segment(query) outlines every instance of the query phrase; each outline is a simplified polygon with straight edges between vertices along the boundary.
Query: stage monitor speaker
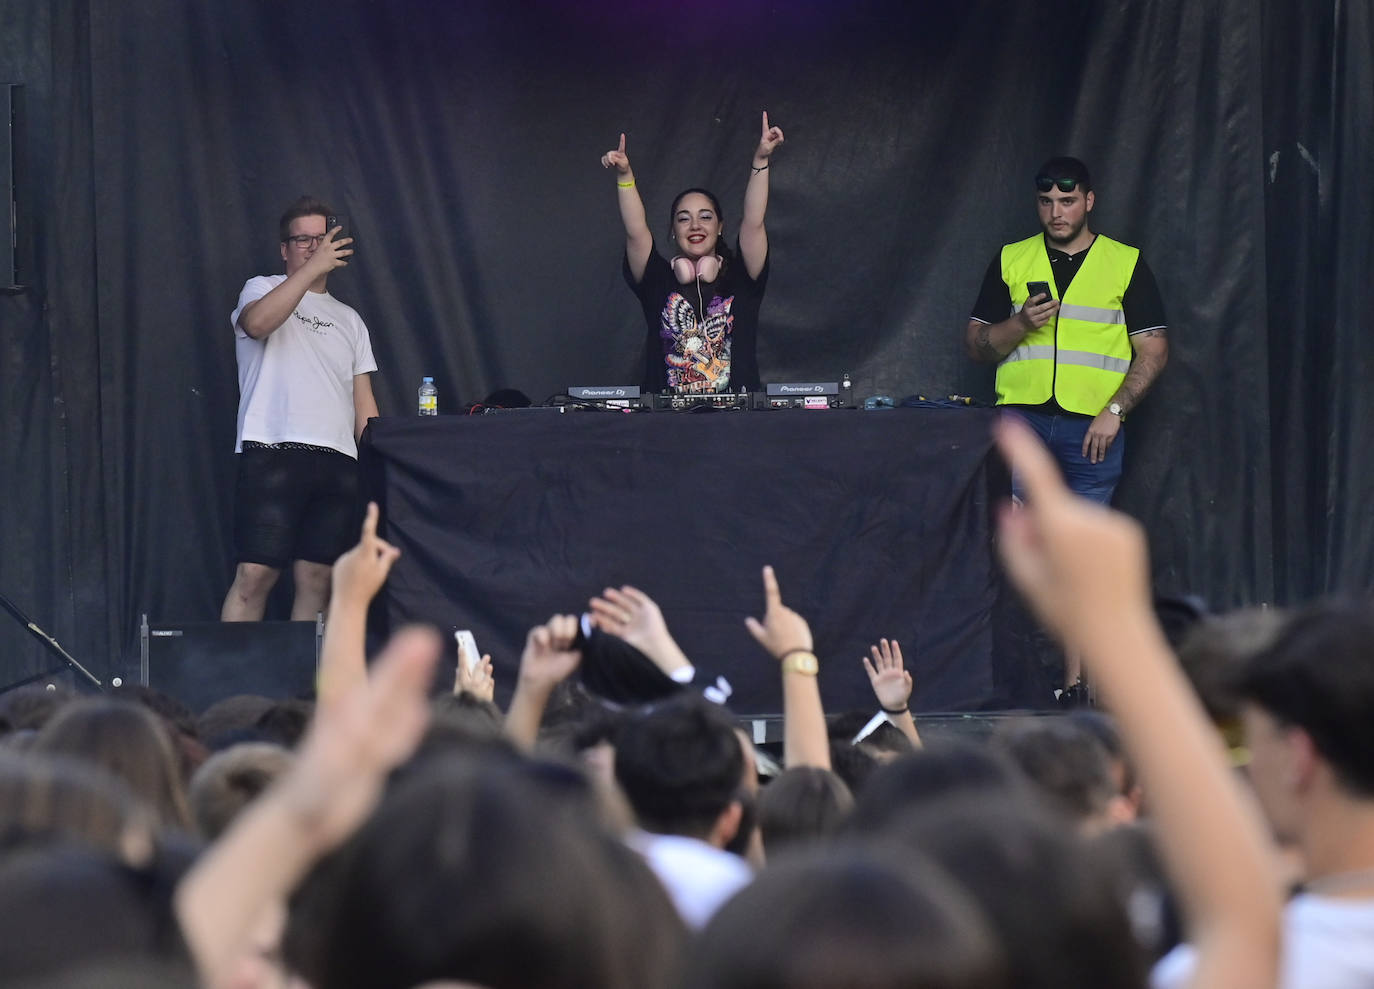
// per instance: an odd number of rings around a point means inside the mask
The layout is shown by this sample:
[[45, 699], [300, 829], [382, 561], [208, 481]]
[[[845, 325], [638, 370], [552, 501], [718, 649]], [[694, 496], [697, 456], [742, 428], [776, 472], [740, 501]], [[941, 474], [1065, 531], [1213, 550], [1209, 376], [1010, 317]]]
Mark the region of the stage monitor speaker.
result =
[[279, 699], [313, 696], [324, 622], [223, 622], [151, 623], [144, 614], [140, 631], [140, 682], [177, 698], [198, 713], [222, 698], [238, 694], [257, 694]]

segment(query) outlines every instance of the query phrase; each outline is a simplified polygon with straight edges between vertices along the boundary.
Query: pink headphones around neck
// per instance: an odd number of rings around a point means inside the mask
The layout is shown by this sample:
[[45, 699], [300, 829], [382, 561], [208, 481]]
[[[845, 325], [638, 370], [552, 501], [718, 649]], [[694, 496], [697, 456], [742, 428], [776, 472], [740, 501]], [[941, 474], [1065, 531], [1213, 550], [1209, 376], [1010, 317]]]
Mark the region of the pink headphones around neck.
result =
[[672, 269], [679, 283], [685, 285], [697, 280], [712, 282], [719, 275], [722, 263], [721, 257], [714, 255], [708, 255], [695, 260], [684, 256], [678, 256], [672, 259], [671, 264]]

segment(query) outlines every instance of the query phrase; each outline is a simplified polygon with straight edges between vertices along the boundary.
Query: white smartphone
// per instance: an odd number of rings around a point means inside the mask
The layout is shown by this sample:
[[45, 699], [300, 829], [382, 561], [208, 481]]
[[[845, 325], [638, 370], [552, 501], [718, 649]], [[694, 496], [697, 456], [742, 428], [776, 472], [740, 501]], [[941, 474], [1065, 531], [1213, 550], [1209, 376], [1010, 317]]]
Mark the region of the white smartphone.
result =
[[473, 633], [468, 630], [454, 630], [454, 636], [458, 652], [458, 660], [466, 665], [466, 669], [470, 674], [481, 664], [481, 654], [478, 650]]

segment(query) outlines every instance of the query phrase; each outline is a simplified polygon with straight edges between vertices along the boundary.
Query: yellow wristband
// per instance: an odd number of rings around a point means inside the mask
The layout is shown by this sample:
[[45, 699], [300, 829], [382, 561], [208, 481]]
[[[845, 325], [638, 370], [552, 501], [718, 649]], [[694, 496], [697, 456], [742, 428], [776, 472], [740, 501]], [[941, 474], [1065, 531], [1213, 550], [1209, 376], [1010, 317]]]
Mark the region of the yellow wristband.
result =
[[635, 182], [633, 179], [628, 182], [617, 182], [618, 188], [631, 188], [635, 186]]
[[781, 669], [783, 673], [796, 673], [811, 676], [818, 676], [819, 668], [818, 660], [815, 654], [807, 650], [795, 649], [784, 654], [781, 660]]

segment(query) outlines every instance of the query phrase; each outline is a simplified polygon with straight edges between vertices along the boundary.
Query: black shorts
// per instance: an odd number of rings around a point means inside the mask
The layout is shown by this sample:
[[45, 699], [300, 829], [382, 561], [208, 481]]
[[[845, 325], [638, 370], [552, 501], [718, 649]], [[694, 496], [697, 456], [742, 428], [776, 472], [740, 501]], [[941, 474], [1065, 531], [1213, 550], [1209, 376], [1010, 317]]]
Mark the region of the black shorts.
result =
[[295, 559], [330, 565], [357, 541], [360, 515], [357, 501], [359, 488], [357, 460], [338, 451], [318, 449], [280, 449], [246, 443], [240, 456], [235, 498], [234, 533], [237, 562], [257, 563], [281, 569]]

